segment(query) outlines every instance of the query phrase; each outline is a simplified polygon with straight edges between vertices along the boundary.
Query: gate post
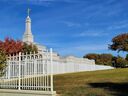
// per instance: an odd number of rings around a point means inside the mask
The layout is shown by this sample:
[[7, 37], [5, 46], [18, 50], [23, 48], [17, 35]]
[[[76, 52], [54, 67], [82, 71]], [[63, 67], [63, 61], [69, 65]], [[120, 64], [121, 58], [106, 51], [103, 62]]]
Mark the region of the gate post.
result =
[[20, 77], [21, 73], [21, 52], [19, 52], [19, 61], [18, 59], [19, 63], [19, 68], [18, 72], [19, 70], [18, 79], [18, 90], [20, 90], [21, 81]]
[[50, 75], [51, 81], [50, 79], [51, 85], [51, 92], [53, 92], [53, 64], [52, 60], [53, 62], [52, 53], [52, 48], [50, 48], [50, 60], [51, 70]]

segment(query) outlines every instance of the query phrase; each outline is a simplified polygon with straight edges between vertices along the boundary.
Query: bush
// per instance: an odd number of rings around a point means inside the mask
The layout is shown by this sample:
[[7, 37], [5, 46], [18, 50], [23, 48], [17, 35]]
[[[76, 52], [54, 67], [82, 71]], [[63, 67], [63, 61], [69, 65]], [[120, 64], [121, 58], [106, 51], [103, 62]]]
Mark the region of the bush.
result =
[[128, 61], [121, 57], [119, 57], [116, 59], [116, 63], [115, 67], [121, 68], [125, 68], [128, 63]]

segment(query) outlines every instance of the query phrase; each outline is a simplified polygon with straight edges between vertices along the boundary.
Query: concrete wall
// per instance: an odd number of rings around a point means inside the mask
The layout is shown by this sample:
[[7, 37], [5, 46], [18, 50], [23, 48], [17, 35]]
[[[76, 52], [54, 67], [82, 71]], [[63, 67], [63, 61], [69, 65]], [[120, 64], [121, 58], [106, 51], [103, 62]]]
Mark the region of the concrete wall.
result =
[[45, 91], [47, 92], [42, 91], [38, 91], [26, 90], [16, 90], [4, 89], [0, 89], [0, 96], [56, 96], [56, 92], [55, 91], [53, 92]]

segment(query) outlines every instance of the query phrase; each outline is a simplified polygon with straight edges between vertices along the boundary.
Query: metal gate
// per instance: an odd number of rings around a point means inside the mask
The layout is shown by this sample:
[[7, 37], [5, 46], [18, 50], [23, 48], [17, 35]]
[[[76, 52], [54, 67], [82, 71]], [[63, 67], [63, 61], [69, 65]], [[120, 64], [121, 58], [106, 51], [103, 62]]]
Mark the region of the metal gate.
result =
[[49, 91], [53, 91], [53, 74], [52, 55], [52, 49], [50, 49], [50, 51], [48, 50], [44, 52], [40, 53], [35, 53], [25, 54], [21, 53], [9, 56], [7, 61], [6, 74], [5, 72], [4, 76], [0, 77], [0, 88], [5, 89], [10, 89], [27, 90], [38, 90]]

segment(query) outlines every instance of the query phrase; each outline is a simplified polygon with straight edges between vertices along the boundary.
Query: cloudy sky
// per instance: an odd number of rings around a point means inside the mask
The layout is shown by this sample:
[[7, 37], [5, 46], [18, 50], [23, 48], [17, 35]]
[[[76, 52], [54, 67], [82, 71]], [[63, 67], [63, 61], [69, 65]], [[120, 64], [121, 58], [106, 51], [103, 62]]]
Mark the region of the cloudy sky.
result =
[[5, 37], [9, 37], [17, 39], [21, 39], [25, 29], [25, 19], [27, 15], [27, 8], [31, 8], [31, 12], [30, 16], [32, 20], [32, 32], [34, 36], [35, 41], [43, 45], [45, 45], [49, 48], [51, 47], [55, 51], [62, 55], [73, 55], [82, 57], [84, 54], [91, 53], [112, 53], [117, 56], [116, 52], [111, 52], [113, 51], [108, 50], [108, 44], [111, 44], [111, 39], [118, 34], [128, 32], [128, 0], [0, 0], [0, 38], [2, 41]]

